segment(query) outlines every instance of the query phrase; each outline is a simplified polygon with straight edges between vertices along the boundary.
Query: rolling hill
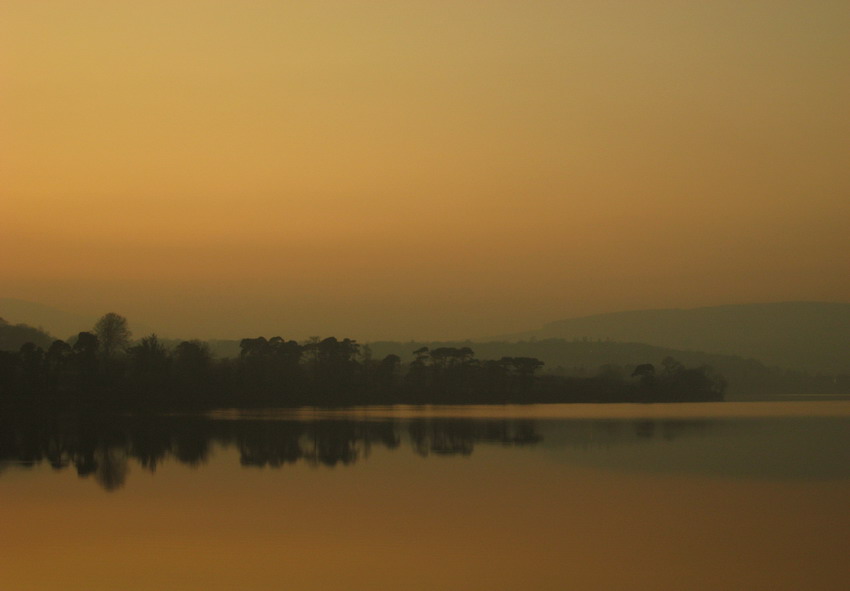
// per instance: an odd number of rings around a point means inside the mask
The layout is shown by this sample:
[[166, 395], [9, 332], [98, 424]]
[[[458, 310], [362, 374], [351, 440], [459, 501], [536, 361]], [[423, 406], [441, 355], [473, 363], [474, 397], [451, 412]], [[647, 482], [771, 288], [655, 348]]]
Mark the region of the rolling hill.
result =
[[752, 358], [773, 366], [833, 374], [850, 373], [850, 303], [794, 302], [776, 303], [732, 305], [686, 309], [639, 310], [595, 315], [552, 322], [538, 330], [485, 339], [516, 341], [557, 338], [571, 340], [589, 339], [641, 343], [662, 347]]
[[58, 338], [65, 339], [82, 331], [90, 330], [98, 318], [71, 313], [38, 303], [11, 298], [0, 298], [0, 316], [11, 323], [23, 323], [33, 327], [38, 327]]

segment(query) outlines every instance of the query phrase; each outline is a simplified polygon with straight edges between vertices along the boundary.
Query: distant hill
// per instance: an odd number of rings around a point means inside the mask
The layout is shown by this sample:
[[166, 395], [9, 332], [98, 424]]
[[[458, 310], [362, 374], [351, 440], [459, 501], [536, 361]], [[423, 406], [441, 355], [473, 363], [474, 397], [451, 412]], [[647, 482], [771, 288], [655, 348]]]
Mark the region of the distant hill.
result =
[[778, 303], [733, 305], [687, 309], [640, 310], [596, 315], [553, 322], [538, 330], [497, 337], [492, 340], [519, 340], [560, 338], [571, 340], [586, 338], [641, 343], [664, 347], [754, 358], [768, 365], [834, 374], [850, 372], [850, 303], [786, 302]]
[[56, 337], [64, 340], [82, 331], [91, 330], [97, 318], [68, 312], [38, 303], [10, 298], [0, 298], [0, 316], [12, 323], [24, 323], [33, 327], [39, 327]]
[[[96, 316], [69, 312], [38, 303], [12, 298], [0, 298], [0, 316], [11, 323], [23, 323], [33, 327], [37, 327], [64, 341], [76, 336], [79, 332], [92, 330], [100, 315]], [[129, 316], [128, 321], [134, 338], [140, 338], [157, 331]], [[111, 311], [122, 313], [118, 310], [103, 310], [104, 314]]]
[[22, 345], [29, 342], [46, 349], [55, 339], [50, 335], [41, 330], [25, 324], [12, 324], [0, 317], [0, 351], [18, 351]]

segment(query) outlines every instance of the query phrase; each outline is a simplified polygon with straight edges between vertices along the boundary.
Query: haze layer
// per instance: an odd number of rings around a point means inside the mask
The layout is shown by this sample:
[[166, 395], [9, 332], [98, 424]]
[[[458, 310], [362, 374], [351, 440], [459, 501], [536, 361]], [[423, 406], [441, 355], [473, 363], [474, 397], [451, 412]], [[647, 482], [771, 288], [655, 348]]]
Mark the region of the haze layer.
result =
[[97, 315], [112, 309], [168, 333], [186, 337], [332, 334], [360, 338], [456, 338], [524, 330], [558, 318], [624, 309], [788, 300], [848, 300], [850, 192], [850, 15], [845, 2], [788, 0], [737, 2], [420, 1], [398, 2], [210, 2], [197, 0], [132, 2], [5, 0], [0, 7], [0, 186], [3, 211], [0, 254], [4, 294]]

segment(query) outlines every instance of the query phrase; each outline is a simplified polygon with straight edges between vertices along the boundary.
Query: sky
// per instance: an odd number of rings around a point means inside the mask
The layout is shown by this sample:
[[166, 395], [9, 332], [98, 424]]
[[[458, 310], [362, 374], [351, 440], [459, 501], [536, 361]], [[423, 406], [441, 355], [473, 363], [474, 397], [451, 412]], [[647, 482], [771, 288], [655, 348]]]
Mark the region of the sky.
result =
[[185, 338], [348, 336], [359, 340], [475, 338], [532, 329], [552, 320], [622, 310], [795, 300], [850, 301], [850, 15], [846, 0], [648, 1], [406, 1], [2, 0], [0, 12], [0, 294], [89, 315], [115, 311], [164, 335]]

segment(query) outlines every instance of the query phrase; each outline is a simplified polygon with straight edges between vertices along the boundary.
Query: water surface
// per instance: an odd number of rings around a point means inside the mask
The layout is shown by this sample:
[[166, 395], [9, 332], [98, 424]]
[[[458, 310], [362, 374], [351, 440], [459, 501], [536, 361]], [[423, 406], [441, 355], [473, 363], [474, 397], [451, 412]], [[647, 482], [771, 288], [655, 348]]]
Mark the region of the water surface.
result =
[[25, 590], [176, 589], [645, 589], [845, 589], [848, 576], [846, 541], [850, 528], [850, 404], [843, 402], [786, 402], [752, 404], [491, 406], [237, 412], [224, 410], [208, 416], [126, 417], [3, 417], [0, 435], [0, 504], [4, 513], [0, 548], [0, 588]]

